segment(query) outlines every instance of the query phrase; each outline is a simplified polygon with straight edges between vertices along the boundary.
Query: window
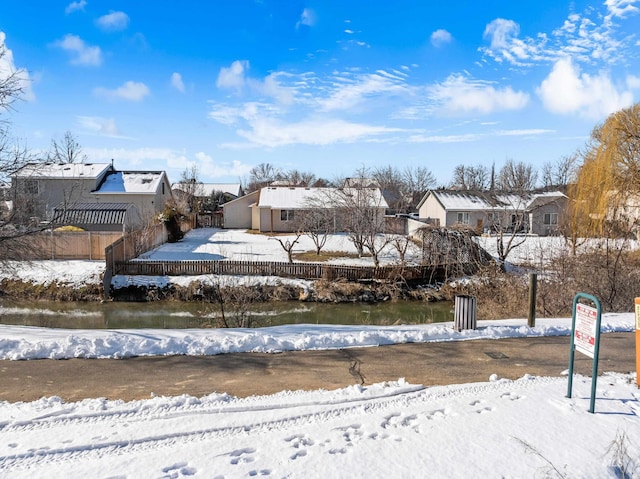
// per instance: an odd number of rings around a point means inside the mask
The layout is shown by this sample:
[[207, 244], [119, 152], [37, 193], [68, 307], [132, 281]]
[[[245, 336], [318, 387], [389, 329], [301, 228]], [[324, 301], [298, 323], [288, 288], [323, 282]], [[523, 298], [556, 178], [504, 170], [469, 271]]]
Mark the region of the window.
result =
[[281, 210], [281, 221], [293, 221], [294, 217], [294, 211], [292, 210]]
[[37, 180], [27, 179], [28, 180], [24, 180], [24, 192], [30, 195], [39, 195], [39, 185]]
[[558, 214], [556, 213], [545, 213], [544, 216], [544, 225], [557, 225], [558, 218]]
[[458, 212], [457, 215], [457, 222], [459, 223], [466, 224], [466, 225], [470, 224], [470, 219], [469, 212]]

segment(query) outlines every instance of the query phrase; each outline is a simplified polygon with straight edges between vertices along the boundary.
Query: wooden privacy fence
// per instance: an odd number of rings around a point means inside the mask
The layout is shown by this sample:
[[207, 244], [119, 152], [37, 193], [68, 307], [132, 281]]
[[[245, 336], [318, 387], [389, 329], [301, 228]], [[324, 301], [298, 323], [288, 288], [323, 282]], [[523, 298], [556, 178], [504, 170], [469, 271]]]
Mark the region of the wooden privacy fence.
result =
[[318, 263], [253, 262], [249, 261], [219, 261], [191, 260], [177, 261], [141, 260], [115, 262], [113, 274], [128, 275], [170, 276], [189, 275], [240, 275], [275, 276], [313, 280], [318, 279], [334, 280], [341, 279], [349, 280], [380, 279], [390, 280], [394, 279], [439, 281], [443, 280], [447, 270], [446, 265], [426, 266], [388, 266], [380, 267], [333, 265]]
[[125, 235], [106, 247], [105, 252], [106, 268], [113, 272], [115, 268], [116, 263], [127, 261], [138, 256], [143, 253], [163, 244], [167, 241], [167, 230], [163, 223]]
[[122, 232], [71, 232], [51, 231], [20, 237], [20, 247], [24, 252], [25, 259], [34, 260], [38, 259], [57, 260], [105, 260], [105, 249], [113, 242], [119, 240], [122, 236]]

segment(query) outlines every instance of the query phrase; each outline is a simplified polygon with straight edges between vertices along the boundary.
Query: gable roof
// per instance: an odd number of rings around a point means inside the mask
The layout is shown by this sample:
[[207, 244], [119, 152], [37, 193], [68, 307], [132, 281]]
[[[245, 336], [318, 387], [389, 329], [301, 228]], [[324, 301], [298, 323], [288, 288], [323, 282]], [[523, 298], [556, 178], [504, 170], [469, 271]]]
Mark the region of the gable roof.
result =
[[78, 178], [97, 178], [104, 173], [112, 168], [112, 163], [30, 163], [17, 170], [12, 176], [20, 178], [49, 179]]
[[[275, 209], [302, 209], [309, 208], [309, 203], [326, 201], [335, 198], [338, 190], [350, 192], [349, 190], [357, 191], [360, 189], [352, 188], [345, 188], [341, 189], [328, 187], [278, 187], [270, 186], [261, 188], [257, 206], [261, 207]], [[366, 189], [371, 201], [371, 205], [380, 208], [389, 208], [379, 188]]]
[[433, 195], [446, 211], [485, 211], [500, 208], [514, 210], [526, 210], [544, 205], [562, 198], [566, 198], [566, 195], [558, 191], [553, 192], [516, 194], [514, 193], [498, 193], [458, 190], [429, 190], [424, 196], [418, 205], [418, 209], [423, 205], [429, 195]]
[[115, 171], [108, 174], [100, 186], [94, 193], [101, 194], [155, 194], [166, 175], [164, 171]]

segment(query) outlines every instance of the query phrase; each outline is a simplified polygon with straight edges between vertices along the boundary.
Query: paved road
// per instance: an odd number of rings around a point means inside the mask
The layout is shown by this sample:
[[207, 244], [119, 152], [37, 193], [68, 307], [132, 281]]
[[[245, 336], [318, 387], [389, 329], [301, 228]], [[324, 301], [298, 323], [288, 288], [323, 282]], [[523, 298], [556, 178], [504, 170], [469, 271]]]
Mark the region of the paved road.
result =
[[[149, 398], [153, 395], [171, 395], [188, 394], [199, 397], [214, 392], [226, 392], [235, 396], [263, 395], [288, 390], [334, 389], [355, 384], [370, 384], [404, 377], [410, 384], [437, 385], [487, 381], [492, 373], [504, 378], [516, 379], [526, 374], [545, 376], [559, 376], [568, 366], [570, 338], [566, 336], [518, 339], [482, 340], [394, 345], [389, 346], [318, 351], [285, 352], [276, 354], [247, 353], [201, 356], [141, 357], [121, 360], [91, 359], [13, 361], [0, 361], [0, 400], [15, 401], [32, 401], [44, 396], [59, 396], [68, 401], [99, 397], [128, 400]], [[635, 333], [608, 333], [601, 336], [599, 371], [635, 372]], [[591, 376], [592, 360], [576, 352], [576, 372]]]

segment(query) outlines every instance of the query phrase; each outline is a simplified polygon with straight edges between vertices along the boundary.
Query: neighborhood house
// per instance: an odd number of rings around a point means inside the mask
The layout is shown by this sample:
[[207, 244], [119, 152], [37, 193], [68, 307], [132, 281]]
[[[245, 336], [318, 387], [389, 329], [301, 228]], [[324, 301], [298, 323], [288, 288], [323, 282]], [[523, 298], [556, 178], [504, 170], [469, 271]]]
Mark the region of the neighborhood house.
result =
[[480, 232], [491, 232], [497, 229], [542, 235], [552, 235], [558, 233], [567, 204], [567, 197], [560, 191], [549, 192], [518, 194], [448, 190], [430, 190], [424, 196], [417, 207], [420, 219], [438, 226], [448, 227], [456, 225], [466, 225]]
[[292, 232], [298, 229], [297, 217], [312, 208], [320, 208], [330, 210], [334, 213], [334, 227], [336, 231], [340, 230], [340, 212], [348, 209], [351, 200], [357, 201], [360, 196], [362, 205], [373, 209], [378, 217], [383, 217], [388, 206], [381, 193], [379, 188], [320, 188], [302, 187], [268, 186], [232, 201], [223, 205], [224, 213], [224, 227], [252, 229], [262, 232]]
[[120, 231], [140, 228], [147, 220], [163, 210], [166, 202], [173, 197], [165, 171], [116, 171], [111, 163], [32, 163], [23, 167], [12, 175], [12, 200], [15, 214], [34, 223], [53, 221], [58, 225], [69, 225], [95, 231]]

